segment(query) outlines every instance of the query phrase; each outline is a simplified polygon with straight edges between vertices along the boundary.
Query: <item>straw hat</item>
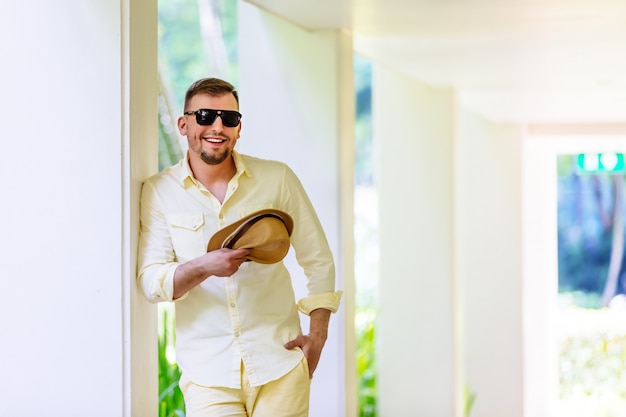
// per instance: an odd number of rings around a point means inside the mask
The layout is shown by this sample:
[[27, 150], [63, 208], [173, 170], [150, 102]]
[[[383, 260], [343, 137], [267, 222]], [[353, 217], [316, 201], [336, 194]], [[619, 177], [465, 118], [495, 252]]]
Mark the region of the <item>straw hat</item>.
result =
[[207, 252], [222, 248], [238, 249], [243, 248], [252, 249], [246, 259], [265, 264], [277, 263], [285, 257], [290, 247], [290, 238], [293, 228], [293, 220], [290, 215], [282, 211], [274, 209], [265, 209], [253, 213], [217, 231], [211, 238], [207, 247]]

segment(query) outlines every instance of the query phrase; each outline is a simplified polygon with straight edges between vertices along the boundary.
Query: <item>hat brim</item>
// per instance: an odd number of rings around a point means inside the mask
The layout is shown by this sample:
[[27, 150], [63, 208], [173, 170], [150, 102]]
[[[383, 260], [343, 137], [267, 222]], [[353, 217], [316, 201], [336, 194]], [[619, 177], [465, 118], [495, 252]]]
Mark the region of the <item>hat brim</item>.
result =
[[[260, 263], [269, 264], [278, 262], [284, 258], [288, 251], [290, 246], [290, 237], [293, 230], [293, 220], [290, 215], [283, 211], [275, 209], [265, 209], [250, 214], [239, 220], [217, 231], [211, 238], [207, 246], [207, 252], [223, 248], [237, 249], [242, 248], [250, 249], [250, 253], [246, 257], [247, 260], [251, 260]], [[257, 241], [251, 244], [249, 237], [245, 237], [246, 233], [254, 233], [254, 228], [256, 223], [262, 221], [272, 227], [274, 231], [271, 236], [265, 236], [261, 241]]]

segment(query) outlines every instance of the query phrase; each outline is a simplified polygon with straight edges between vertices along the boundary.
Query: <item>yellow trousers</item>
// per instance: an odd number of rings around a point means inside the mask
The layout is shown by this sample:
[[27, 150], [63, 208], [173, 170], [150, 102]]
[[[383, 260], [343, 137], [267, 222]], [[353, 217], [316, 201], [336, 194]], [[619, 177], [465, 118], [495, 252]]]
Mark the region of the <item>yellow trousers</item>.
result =
[[242, 363], [241, 389], [235, 389], [220, 387], [207, 387], [196, 384], [186, 379], [184, 373], [181, 377], [179, 384], [185, 400], [186, 412], [186, 417], [308, 417], [310, 393], [310, 385], [309, 372], [307, 362], [304, 358], [294, 369], [282, 377], [259, 387], [251, 387], [248, 380], [245, 369]]

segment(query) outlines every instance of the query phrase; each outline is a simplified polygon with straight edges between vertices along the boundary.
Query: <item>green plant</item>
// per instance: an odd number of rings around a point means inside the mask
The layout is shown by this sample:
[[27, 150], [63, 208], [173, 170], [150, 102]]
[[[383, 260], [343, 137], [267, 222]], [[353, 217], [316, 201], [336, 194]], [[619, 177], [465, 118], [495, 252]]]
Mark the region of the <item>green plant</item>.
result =
[[358, 380], [358, 413], [359, 417], [376, 417], [376, 376], [375, 353], [375, 309], [365, 309], [357, 312], [357, 323], [360, 323], [356, 326], [357, 336], [357, 348], [356, 355]]
[[468, 385], [465, 385], [464, 390], [464, 417], [469, 417], [471, 412], [471, 410], [475, 402], [476, 398], [476, 394], [471, 391]]
[[623, 319], [623, 311], [605, 309], [584, 309], [572, 307], [565, 310], [561, 316], [559, 365], [560, 387], [560, 407], [568, 416], [622, 417], [626, 408], [626, 348], [626, 326]]
[[183, 397], [178, 384], [181, 373], [179, 368], [175, 361], [174, 348], [175, 339], [174, 318], [173, 310], [167, 306], [160, 306], [159, 311], [158, 359], [159, 363], [159, 417], [185, 417], [185, 409]]

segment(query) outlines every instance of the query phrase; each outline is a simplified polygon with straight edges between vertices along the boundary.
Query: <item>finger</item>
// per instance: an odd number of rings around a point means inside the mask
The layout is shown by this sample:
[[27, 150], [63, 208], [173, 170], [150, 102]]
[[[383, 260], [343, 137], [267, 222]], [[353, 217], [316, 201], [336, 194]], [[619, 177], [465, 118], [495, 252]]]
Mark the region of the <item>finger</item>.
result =
[[301, 347], [304, 345], [304, 341], [302, 336], [299, 336], [299, 337], [291, 341], [287, 342], [284, 346], [288, 349], [292, 349], [296, 347]]

